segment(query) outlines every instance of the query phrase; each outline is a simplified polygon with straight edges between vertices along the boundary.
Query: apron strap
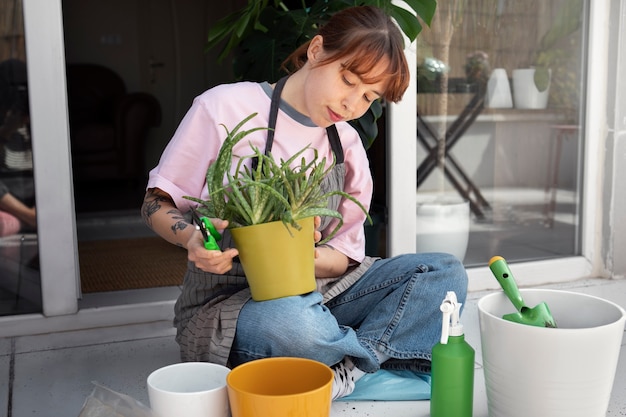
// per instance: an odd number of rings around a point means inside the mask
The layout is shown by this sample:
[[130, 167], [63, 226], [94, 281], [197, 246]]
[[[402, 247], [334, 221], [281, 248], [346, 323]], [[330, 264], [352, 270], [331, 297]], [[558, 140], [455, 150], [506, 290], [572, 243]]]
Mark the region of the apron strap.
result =
[[268, 125], [269, 130], [268, 131], [265, 150], [265, 155], [268, 155], [272, 148], [276, 126], [277, 117], [279, 108], [281, 94], [288, 77], [286, 76], [277, 81], [274, 89], [272, 94], [270, 111]]
[[335, 156], [336, 161], [335, 162], [336, 165], [342, 164], [344, 161], [344, 157], [343, 148], [339, 136], [336, 126], [334, 124], [326, 128], [328, 138], [330, 142], [331, 148]]

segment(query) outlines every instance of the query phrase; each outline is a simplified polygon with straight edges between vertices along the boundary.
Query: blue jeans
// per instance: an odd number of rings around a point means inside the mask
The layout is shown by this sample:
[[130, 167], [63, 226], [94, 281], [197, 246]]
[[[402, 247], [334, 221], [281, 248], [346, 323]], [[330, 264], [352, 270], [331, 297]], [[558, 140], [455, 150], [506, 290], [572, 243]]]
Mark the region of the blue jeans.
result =
[[330, 366], [339, 362], [346, 356], [350, 356], [357, 367], [366, 372], [374, 372], [381, 367], [374, 351], [379, 351], [394, 359], [392, 363], [406, 363], [406, 368], [417, 369], [409, 362], [422, 363], [430, 361], [432, 347], [439, 341], [442, 323], [440, 306], [448, 291], [454, 291], [460, 303], [465, 303], [467, 288], [467, 274], [462, 264], [451, 255], [441, 253], [403, 254], [401, 256], [376, 261], [360, 279], [345, 291], [324, 305], [320, 293], [314, 292], [303, 295], [258, 302], [251, 300], [245, 304], [238, 318], [236, 333], [230, 357], [231, 364], [235, 365], [260, 358], [281, 356], [302, 357], [319, 361]]

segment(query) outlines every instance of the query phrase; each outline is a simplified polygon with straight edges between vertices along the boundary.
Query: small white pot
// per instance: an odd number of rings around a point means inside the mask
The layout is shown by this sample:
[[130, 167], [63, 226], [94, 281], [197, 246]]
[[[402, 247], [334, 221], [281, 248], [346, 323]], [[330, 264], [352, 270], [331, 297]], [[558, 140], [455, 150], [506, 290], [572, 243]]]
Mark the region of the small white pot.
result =
[[435, 200], [433, 201], [417, 203], [416, 253], [433, 252], [443, 252], [452, 254], [462, 261], [465, 256], [468, 244], [470, 220], [469, 202], [456, 200]]
[[184, 362], [165, 366], [154, 371], [147, 377], [147, 384], [150, 406], [155, 415], [162, 417], [202, 417], [206, 416], [223, 417], [230, 417], [230, 411], [227, 387], [227, 376], [230, 372], [229, 368], [217, 364], [205, 362]]
[[534, 80], [535, 68], [530, 68], [528, 69], [517, 69], [512, 71], [513, 89], [513, 93], [515, 108], [522, 109], [545, 109], [547, 106], [550, 87], [549, 83], [547, 90], [540, 92], [536, 86]]
[[487, 84], [487, 94], [485, 100], [485, 106], [489, 108], [512, 108], [513, 106], [512, 98], [509, 80], [505, 68], [497, 68], [493, 70]]

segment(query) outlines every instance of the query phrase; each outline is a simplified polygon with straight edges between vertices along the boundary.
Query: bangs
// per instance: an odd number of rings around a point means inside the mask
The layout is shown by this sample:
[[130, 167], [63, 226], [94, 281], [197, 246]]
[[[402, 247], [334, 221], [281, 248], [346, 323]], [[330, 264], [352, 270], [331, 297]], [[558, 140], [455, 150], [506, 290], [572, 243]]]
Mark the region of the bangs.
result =
[[373, 84], [378, 83], [393, 75], [390, 71], [391, 62], [389, 62], [388, 66], [379, 73], [377, 74], [372, 73], [372, 69], [383, 60], [389, 60], [385, 53], [378, 51], [367, 51], [361, 50], [347, 60], [342, 65], [345, 69], [359, 76], [365, 84]]
[[[384, 91], [382, 96], [386, 101], [399, 102], [408, 87], [410, 77], [408, 65], [404, 53], [404, 39], [398, 27], [382, 9], [368, 6], [358, 6], [349, 8], [335, 14], [328, 23], [320, 28], [318, 35], [322, 37], [324, 51], [326, 56], [315, 65], [327, 64], [334, 61], [339, 61], [342, 68], [355, 74], [366, 84], [384, 84]], [[301, 68], [307, 61], [308, 42], [291, 55], [290, 63], [297, 69]], [[382, 65], [386, 68], [379, 69]]]
[[[402, 50], [399, 54], [392, 54], [390, 57], [389, 51], [386, 45], [373, 44], [365, 45], [361, 43], [351, 48], [346, 48], [346, 50], [355, 51], [354, 54], [345, 57], [346, 59], [342, 64], [343, 68], [359, 76], [364, 83], [369, 84], [375, 84], [381, 82], [385, 83], [385, 90], [383, 97], [387, 100], [398, 103], [407, 87], [409, 75], [407, 71], [402, 69], [407, 69], [405, 57]], [[387, 62], [387, 66], [374, 74], [371, 70], [382, 62]]]

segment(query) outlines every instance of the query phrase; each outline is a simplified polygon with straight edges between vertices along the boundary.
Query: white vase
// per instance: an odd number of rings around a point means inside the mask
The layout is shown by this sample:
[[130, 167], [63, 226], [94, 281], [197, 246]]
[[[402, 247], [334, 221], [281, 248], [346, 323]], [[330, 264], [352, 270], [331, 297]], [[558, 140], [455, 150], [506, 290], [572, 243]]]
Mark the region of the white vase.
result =
[[462, 261], [466, 253], [469, 237], [470, 215], [469, 202], [456, 200], [436, 200], [428, 202], [417, 203], [416, 253], [433, 252], [443, 252], [452, 254]]
[[487, 84], [487, 94], [485, 98], [485, 106], [489, 108], [512, 108], [513, 104], [509, 80], [505, 68], [497, 68], [493, 70]]
[[512, 72], [514, 98], [515, 108], [522, 109], [545, 109], [547, 106], [550, 86], [550, 82], [545, 91], [539, 91], [536, 86], [534, 80], [535, 68], [529, 68], [527, 69], [517, 69]]

